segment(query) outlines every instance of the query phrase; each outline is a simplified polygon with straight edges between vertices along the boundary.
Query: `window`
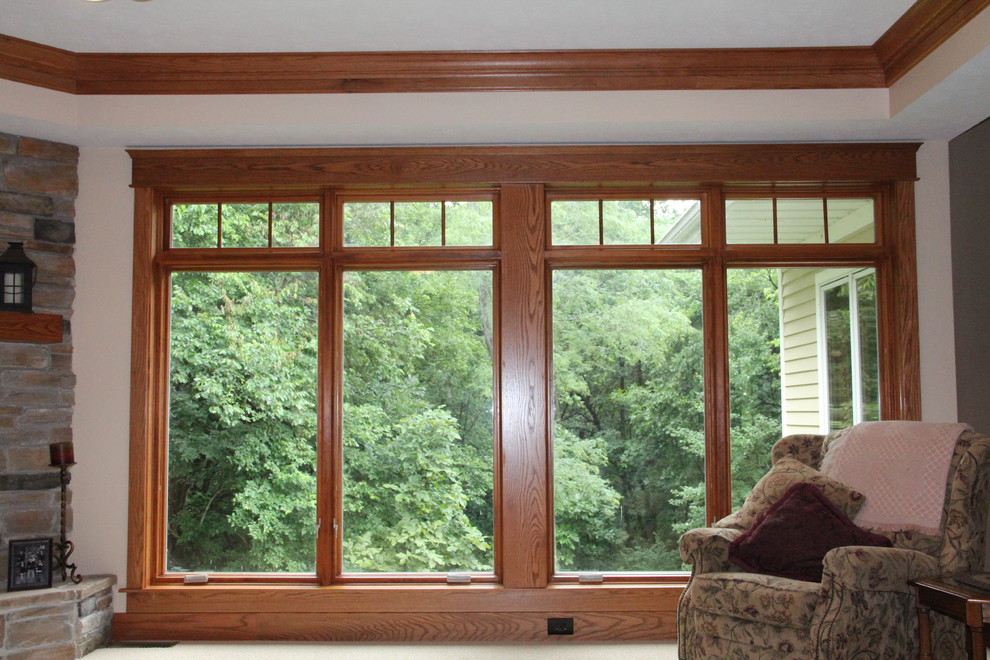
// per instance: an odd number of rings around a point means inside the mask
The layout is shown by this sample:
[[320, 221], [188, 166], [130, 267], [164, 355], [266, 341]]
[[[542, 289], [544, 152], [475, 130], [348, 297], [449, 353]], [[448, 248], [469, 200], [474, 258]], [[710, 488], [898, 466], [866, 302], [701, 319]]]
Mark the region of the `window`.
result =
[[[726, 515], [768, 467], [770, 445], [784, 432], [820, 432], [824, 418], [916, 418], [919, 413], [910, 198], [914, 146], [896, 145], [744, 145], [704, 149], [652, 147], [525, 148], [418, 150], [268, 150], [231, 152], [233, 171], [193, 152], [135, 152], [136, 221], [132, 468], [128, 611], [167, 638], [193, 615], [207, 626], [228, 627], [231, 616], [271, 635], [371, 639], [387, 628], [411, 639], [487, 638], [478, 625], [532, 640], [549, 615], [571, 611], [620, 636], [669, 624], [684, 575], [675, 543], [682, 531]], [[182, 585], [192, 573], [206, 573], [209, 588]], [[872, 178], [863, 163], [888, 163]]]
[[821, 358], [822, 387], [820, 391], [821, 411], [828, 411], [827, 417], [823, 413], [821, 427], [824, 433], [865, 421], [879, 421], [879, 379], [877, 331], [876, 277], [874, 269], [865, 269], [839, 277], [826, 273], [819, 278], [821, 282], [818, 287], [819, 351]]

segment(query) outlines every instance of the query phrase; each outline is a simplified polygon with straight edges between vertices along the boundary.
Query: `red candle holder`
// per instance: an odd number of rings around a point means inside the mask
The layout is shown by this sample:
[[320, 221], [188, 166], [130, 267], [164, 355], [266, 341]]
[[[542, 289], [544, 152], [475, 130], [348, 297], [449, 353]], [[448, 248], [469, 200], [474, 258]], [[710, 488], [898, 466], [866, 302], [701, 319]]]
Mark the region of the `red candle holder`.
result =
[[50, 465], [53, 467], [70, 466], [75, 464], [73, 443], [69, 441], [50, 443]]

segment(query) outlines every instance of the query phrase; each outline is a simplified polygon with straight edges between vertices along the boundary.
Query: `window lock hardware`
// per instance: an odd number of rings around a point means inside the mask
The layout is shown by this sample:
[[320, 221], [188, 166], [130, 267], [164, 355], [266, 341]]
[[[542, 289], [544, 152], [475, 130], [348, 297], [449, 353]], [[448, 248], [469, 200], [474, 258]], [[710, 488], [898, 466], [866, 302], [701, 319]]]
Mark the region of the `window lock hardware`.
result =
[[472, 576], [467, 573], [448, 573], [446, 577], [446, 584], [470, 584], [472, 580]]
[[203, 584], [207, 584], [209, 581], [209, 575], [205, 573], [192, 573], [184, 576], [183, 583], [187, 585]]
[[603, 573], [583, 573], [578, 576], [578, 582], [581, 584], [600, 584], [604, 582], [604, 577]]

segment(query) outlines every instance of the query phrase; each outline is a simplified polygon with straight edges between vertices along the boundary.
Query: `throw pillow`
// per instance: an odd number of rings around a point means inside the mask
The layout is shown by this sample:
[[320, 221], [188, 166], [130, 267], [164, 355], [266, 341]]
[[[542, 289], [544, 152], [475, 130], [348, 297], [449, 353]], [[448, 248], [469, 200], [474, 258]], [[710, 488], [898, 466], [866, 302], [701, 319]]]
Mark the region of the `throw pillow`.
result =
[[806, 581], [821, 582], [823, 570], [822, 562], [826, 553], [833, 548], [853, 545], [891, 547], [889, 538], [859, 528], [834, 504], [826, 497], [818, 486], [808, 483], [799, 483], [794, 485], [756, 521], [753, 527], [731, 542], [729, 549], [729, 561], [751, 572]]
[[763, 478], [755, 486], [740, 509], [717, 522], [713, 526], [745, 530], [751, 528], [759, 516], [765, 512], [786, 493], [790, 487], [797, 483], [806, 482], [818, 485], [826, 496], [834, 503], [850, 518], [856, 514], [864, 502], [863, 494], [795, 459], [785, 458], [779, 460]]

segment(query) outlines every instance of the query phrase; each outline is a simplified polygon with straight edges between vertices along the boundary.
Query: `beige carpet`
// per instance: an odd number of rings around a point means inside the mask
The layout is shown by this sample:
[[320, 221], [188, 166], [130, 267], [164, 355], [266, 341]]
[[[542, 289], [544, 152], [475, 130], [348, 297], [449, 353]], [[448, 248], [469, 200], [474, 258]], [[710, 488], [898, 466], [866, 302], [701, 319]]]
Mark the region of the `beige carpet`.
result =
[[312, 643], [200, 643], [184, 642], [168, 648], [114, 647], [99, 649], [87, 656], [87, 660], [269, 660], [275, 658], [279, 660], [426, 660], [495, 660], [504, 658], [510, 660], [676, 660], [676, 643], [582, 644], [561, 643], [496, 645], [490, 644], [464, 645], [439, 645]]

